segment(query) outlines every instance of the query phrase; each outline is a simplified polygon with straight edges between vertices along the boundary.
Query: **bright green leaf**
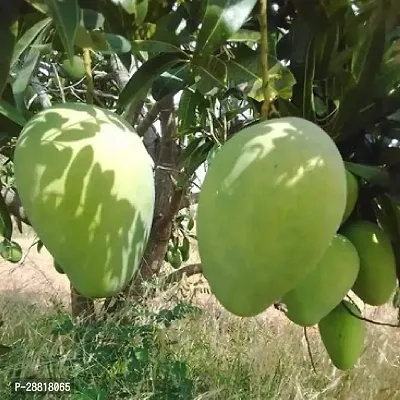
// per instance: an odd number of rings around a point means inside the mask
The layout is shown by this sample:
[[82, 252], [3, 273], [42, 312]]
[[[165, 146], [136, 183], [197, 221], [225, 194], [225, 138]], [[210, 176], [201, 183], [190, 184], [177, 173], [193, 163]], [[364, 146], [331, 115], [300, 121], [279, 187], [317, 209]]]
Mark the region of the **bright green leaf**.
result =
[[74, 53], [74, 46], [77, 27], [80, 23], [81, 15], [77, 0], [44, 0], [47, 6], [55, 24], [68, 57], [72, 60]]
[[201, 28], [199, 32], [195, 51], [197, 55], [201, 54], [206, 55], [212, 54], [215, 50], [239, 30], [249, 16], [258, 0], [208, 0]]

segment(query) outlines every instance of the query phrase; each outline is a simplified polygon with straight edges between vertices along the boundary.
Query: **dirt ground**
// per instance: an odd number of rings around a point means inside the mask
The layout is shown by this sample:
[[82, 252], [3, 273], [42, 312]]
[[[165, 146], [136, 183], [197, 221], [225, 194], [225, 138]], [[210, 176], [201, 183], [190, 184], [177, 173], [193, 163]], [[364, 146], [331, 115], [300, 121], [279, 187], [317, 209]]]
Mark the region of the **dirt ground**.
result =
[[[28, 299], [30, 303], [52, 306], [57, 303], [69, 307], [70, 301], [69, 281], [65, 275], [59, 273], [54, 269], [52, 257], [44, 247], [38, 254], [35, 243], [37, 239], [32, 236], [17, 238], [16, 239], [23, 249], [25, 255], [19, 264], [14, 264], [4, 261], [0, 261], [0, 292], [10, 294], [14, 297], [19, 296]], [[366, 307], [353, 296], [367, 317], [384, 322], [396, 323], [397, 316], [397, 312], [389, 305], [381, 307]], [[262, 316], [263, 318], [280, 320], [288, 322], [282, 313], [271, 307]], [[199, 303], [211, 305], [218, 305], [212, 295], [200, 294], [197, 299]], [[188, 262], [199, 262], [199, 258], [197, 254], [193, 254]]]

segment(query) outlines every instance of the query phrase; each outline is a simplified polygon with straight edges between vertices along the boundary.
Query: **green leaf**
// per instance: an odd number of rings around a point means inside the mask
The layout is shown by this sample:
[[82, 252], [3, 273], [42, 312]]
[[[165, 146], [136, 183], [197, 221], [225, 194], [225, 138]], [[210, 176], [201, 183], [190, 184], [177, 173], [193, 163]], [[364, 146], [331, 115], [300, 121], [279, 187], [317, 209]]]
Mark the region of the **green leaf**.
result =
[[11, 61], [11, 68], [14, 66], [24, 51], [26, 51], [32, 43], [42, 31], [48, 27], [52, 21], [51, 18], [45, 18], [37, 23], [29, 29], [21, 36], [16, 44], [14, 49], [13, 54]]
[[109, 33], [105, 33], [101, 31], [91, 31], [90, 34], [93, 44], [92, 50], [98, 51], [104, 54], [116, 54], [127, 53], [131, 51], [131, 44], [126, 38], [122, 36]]
[[17, 109], [6, 101], [2, 99], [1, 101], [0, 99], [0, 113], [6, 117], [22, 127], [25, 125], [26, 121], [25, 117], [19, 113]]
[[168, 95], [177, 93], [184, 88], [189, 77], [190, 72], [190, 68], [189, 64], [185, 64], [180, 66], [173, 68], [165, 72], [160, 76], [154, 80], [152, 87], [152, 95], [155, 100], [158, 101], [162, 98]]
[[4, 199], [0, 194], [0, 235], [4, 237], [6, 239], [11, 240], [12, 235], [13, 231], [13, 227], [11, 217]]
[[315, 64], [316, 50], [315, 35], [303, 19], [298, 18], [295, 22], [290, 33], [292, 42], [290, 58], [290, 68], [297, 83], [293, 87], [293, 91], [292, 102], [301, 113], [302, 117], [311, 121], [315, 121], [314, 99], [313, 88], [315, 73]]
[[13, 53], [18, 30], [18, 24], [17, 19], [19, 10], [22, 4], [22, 0], [18, 0], [14, 1], [5, 1], [0, 4], [0, 39], [2, 47], [2, 52], [0, 60], [0, 97], [3, 92], [8, 80], [11, 61]]
[[4, 241], [0, 243], [0, 256], [6, 260], [12, 263], [17, 263], [21, 261], [23, 254], [22, 248], [21, 247], [17, 242], [6, 239]]
[[195, 84], [196, 89], [200, 91], [204, 95], [215, 95], [219, 90], [227, 88], [227, 66], [225, 62], [218, 58], [213, 56], [210, 56], [201, 58], [201, 64], [194, 64]]
[[310, 27], [316, 33], [322, 32], [330, 26], [331, 26], [332, 22], [339, 20], [343, 17], [350, 6], [348, 0], [293, 0], [295, 7], [301, 18], [305, 20]]
[[208, 0], [201, 28], [199, 32], [195, 50], [195, 54], [210, 55], [238, 31], [242, 26], [249, 16], [257, 2], [256, 0]]
[[178, 109], [178, 129], [181, 134], [186, 132], [189, 128], [195, 124], [196, 118], [196, 109], [200, 102], [204, 102], [204, 97], [197, 91], [192, 90], [188, 89], [183, 91], [180, 98]]
[[150, 38], [146, 40], [131, 40], [132, 51], [138, 52], [141, 51], [151, 53], [169, 53], [182, 52], [181, 48], [167, 42], [151, 40]]
[[[36, 50], [35, 48], [31, 47], [26, 56], [22, 68], [19, 70], [16, 78], [12, 85], [12, 89], [16, 106], [19, 112], [23, 115], [27, 112], [24, 96], [26, 90], [30, 82], [31, 78], [37, 67], [40, 55], [40, 51]], [[35, 42], [40, 42], [42, 39], [43, 31], [38, 37]]]
[[319, 80], [327, 78], [329, 74], [332, 60], [336, 59], [339, 43], [340, 33], [339, 24], [331, 24], [323, 34], [317, 35], [315, 39], [316, 43], [315, 79]]
[[354, 54], [352, 61], [351, 70], [356, 82], [356, 86], [350, 89], [341, 100], [339, 109], [328, 129], [333, 137], [344, 139], [343, 132], [343, 127], [347, 121], [352, 119], [361, 109], [365, 107], [367, 101], [372, 97], [371, 88], [371, 84], [379, 72], [384, 53], [385, 43], [385, 22], [383, 13], [374, 16], [374, 19], [364, 26], [364, 30], [360, 39], [360, 44]]
[[388, 173], [383, 169], [379, 167], [374, 166], [370, 166], [349, 162], [345, 162], [345, 166], [349, 171], [365, 180], [366, 181], [372, 184], [384, 187], [388, 187], [390, 183], [390, 179]]
[[66, 52], [71, 61], [74, 55], [74, 46], [77, 27], [80, 25], [81, 13], [77, 0], [44, 0], [48, 8], [51, 16], [55, 24]]
[[164, 72], [180, 63], [184, 62], [183, 56], [179, 53], [168, 53], [166, 54], [158, 55], [142, 64], [132, 76], [120, 94], [117, 104], [117, 109], [120, 114], [130, 103], [136, 104], [140, 101], [145, 98], [155, 79]]
[[253, 42], [257, 43], [261, 40], [261, 35], [259, 31], [248, 30], [244, 29], [241, 29], [238, 31], [230, 37], [228, 41], [233, 42]]
[[98, 29], [104, 29], [104, 25], [105, 19], [103, 15], [104, 14], [102, 14], [90, 9], [81, 9], [81, 18], [80, 22], [81, 26], [90, 31]]

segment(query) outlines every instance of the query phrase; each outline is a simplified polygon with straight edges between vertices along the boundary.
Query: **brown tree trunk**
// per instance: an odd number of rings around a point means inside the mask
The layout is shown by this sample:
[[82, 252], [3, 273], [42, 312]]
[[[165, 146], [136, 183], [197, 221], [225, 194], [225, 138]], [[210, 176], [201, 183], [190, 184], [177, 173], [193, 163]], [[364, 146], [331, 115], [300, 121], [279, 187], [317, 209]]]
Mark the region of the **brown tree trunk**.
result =
[[87, 321], [93, 321], [95, 318], [95, 312], [94, 301], [79, 294], [74, 288], [71, 284], [70, 284], [72, 317], [75, 319], [81, 319]]

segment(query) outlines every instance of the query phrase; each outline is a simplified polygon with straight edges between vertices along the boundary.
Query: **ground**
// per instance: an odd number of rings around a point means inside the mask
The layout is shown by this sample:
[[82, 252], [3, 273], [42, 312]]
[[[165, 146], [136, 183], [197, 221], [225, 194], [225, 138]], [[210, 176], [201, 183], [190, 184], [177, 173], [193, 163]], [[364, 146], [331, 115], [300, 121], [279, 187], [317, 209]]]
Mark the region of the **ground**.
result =
[[[44, 246], [38, 254], [35, 243], [37, 239], [31, 232], [27, 231], [23, 236], [15, 238], [22, 247], [25, 255], [19, 264], [14, 264], [4, 261], [0, 261], [0, 292], [11, 294], [29, 299], [29, 302], [51, 306], [58, 305], [63, 305], [69, 308], [70, 300], [69, 282], [65, 274], [60, 274], [54, 269], [52, 257]], [[212, 296], [204, 291], [205, 284], [203, 279], [199, 279], [199, 275], [195, 275], [189, 279], [184, 281], [179, 289], [178, 285], [171, 291], [179, 291], [180, 295], [185, 295], [190, 297], [183, 292], [189, 292], [189, 287], [193, 287], [193, 283], [200, 281], [200, 285], [194, 295], [193, 300], [205, 306], [209, 306], [213, 308], [219, 308], [218, 304]], [[362, 303], [358, 303], [364, 310], [364, 315], [375, 320], [393, 323], [396, 323], [397, 314], [395, 310], [389, 305], [382, 307], [364, 307]], [[275, 319], [279, 322], [286, 324], [288, 321], [281, 312], [272, 307], [259, 317], [270, 319]], [[197, 246], [193, 245], [193, 251], [187, 263], [194, 263], [199, 262], [199, 257], [197, 251]], [[193, 297], [193, 288], [191, 294]]]

